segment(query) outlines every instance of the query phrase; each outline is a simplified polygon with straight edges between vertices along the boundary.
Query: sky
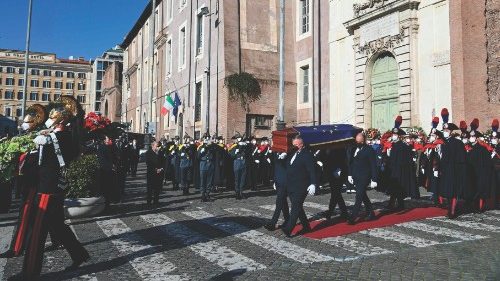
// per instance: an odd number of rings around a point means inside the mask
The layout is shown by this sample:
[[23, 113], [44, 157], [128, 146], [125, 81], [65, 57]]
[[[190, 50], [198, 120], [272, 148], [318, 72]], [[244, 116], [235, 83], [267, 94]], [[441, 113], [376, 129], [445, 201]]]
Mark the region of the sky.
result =
[[[96, 58], [109, 48], [121, 43], [126, 35], [131, 29], [148, 3], [148, 0], [33, 0], [31, 38], [30, 51], [55, 53], [58, 58], [83, 57], [88, 60]], [[0, 31], [0, 49], [13, 49], [24, 50], [25, 46], [28, 10], [28, 0], [0, 0], [2, 8], [2, 27]]]

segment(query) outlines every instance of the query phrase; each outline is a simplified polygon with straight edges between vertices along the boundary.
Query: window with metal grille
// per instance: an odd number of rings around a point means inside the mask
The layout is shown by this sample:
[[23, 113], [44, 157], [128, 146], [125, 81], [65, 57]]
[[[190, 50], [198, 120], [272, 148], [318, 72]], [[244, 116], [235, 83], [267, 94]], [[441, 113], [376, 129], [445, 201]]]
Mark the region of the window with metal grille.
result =
[[308, 65], [306, 66], [301, 67], [302, 75], [302, 101], [303, 103], [307, 103], [309, 100], [309, 67]]
[[305, 33], [307, 33], [309, 30], [309, 13], [310, 5], [309, 0], [301, 0], [301, 30], [302, 34]]
[[197, 84], [196, 82], [195, 95], [195, 122], [201, 121], [201, 106], [202, 88], [202, 84], [203, 83], [199, 82]]

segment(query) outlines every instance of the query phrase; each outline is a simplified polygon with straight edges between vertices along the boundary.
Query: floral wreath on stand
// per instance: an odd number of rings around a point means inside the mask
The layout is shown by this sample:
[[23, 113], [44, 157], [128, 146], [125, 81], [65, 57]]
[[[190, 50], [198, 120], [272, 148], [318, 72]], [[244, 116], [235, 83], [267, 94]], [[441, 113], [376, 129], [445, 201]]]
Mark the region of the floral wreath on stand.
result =
[[380, 139], [381, 135], [381, 133], [379, 129], [374, 128], [370, 128], [365, 131], [365, 134], [367, 138], [367, 140], [371, 141], [376, 139]]
[[107, 118], [103, 116], [99, 113], [94, 112], [90, 112], [85, 116], [84, 121], [84, 128], [91, 132], [95, 132], [97, 130], [102, 130], [109, 126], [112, 122]]

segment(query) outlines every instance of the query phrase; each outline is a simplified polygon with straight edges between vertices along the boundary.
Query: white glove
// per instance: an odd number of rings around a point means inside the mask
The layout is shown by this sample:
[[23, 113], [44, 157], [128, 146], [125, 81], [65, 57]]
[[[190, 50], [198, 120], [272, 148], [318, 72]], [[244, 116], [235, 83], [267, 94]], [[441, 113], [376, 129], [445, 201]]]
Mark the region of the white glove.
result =
[[269, 164], [271, 164], [271, 160], [268, 158], [266, 159]]
[[239, 153], [239, 149], [236, 149], [235, 152], [237, 155]]
[[425, 169], [422, 168], [421, 170], [422, 174], [425, 174]]
[[391, 149], [389, 149], [391, 148], [387, 149], [387, 156], [390, 156]]
[[321, 161], [317, 161], [317, 164], [321, 167], [323, 167], [323, 163]]
[[205, 150], [205, 148], [202, 148], [200, 152], [203, 153]]
[[309, 195], [314, 195], [315, 193], [315, 187], [314, 185], [310, 185], [307, 189]]
[[496, 153], [496, 151], [493, 151], [491, 155], [492, 160], [494, 157], [495, 159]]
[[185, 156], [185, 153], [181, 153], [181, 157]]
[[278, 159], [282, 160], [283, 159], [287, 156], [287, 153], [281, 153], [278, 157]]
[[351, 184], [353, 184], [353, 180], [352, 176], [348, 176], [348, 182]]
[[415, 161], [417, 160], [414, 156], [413, 161], [413, 162], [417, 162]]
[[35, 144], [40, 145], [45, 145], [50, 143], [50, 137], [48, 136], [40, 135], [38, 136], [33, 140]]
[[434, 171], [433, 173], [434, 177], [438, 178], [437, 177], [439, 176], [439, 172], [438, 171]]
[[372, 188], [376, 188], [378, 186], [377, 182], [371, 181], [370, 186]]
[[341, 169], [339, 168], [335, 171], [334, 175], [337, 179], [338, 178], [341, 176]]
[[259, 164], [260, 162], [260, 160], [255, 160], [255, 163]]
[[276, 190], [276, 184], [274, 182], [273, 185], [274, 190]]

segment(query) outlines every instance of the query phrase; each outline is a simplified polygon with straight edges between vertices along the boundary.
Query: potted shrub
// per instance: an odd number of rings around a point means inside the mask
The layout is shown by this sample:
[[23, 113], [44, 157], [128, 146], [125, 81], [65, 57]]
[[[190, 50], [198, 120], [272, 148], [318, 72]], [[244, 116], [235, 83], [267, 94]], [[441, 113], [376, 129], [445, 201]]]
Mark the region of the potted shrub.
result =
[[72, 162], [66, 173], [66, 176], [68, 187], [66, 191], [65, 210], [66, 218], [89, 217], [97, 215], [103, 211], [105, 207], [105, 202], [104, 197], [99, 195], [98, 186], [98, 173], [99, 165], [97, 156], [93, 154], [84, 155]]

